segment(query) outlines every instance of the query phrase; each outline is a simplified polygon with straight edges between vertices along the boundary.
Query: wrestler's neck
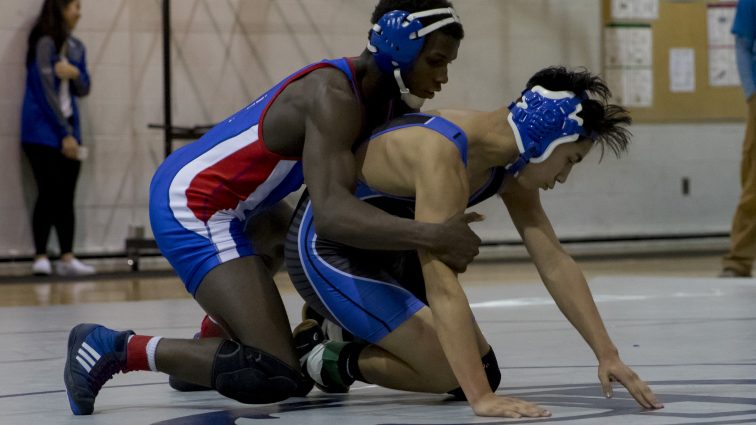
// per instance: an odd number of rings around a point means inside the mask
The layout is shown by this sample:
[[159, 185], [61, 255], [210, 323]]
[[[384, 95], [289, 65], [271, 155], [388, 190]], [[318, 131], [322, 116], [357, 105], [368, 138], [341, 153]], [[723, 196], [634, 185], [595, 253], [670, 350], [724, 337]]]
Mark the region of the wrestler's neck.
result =
[[459, 126], [464, 130], [468, 138], [468, 154], [471, 163], [475, 162], [477, 167], [488, 168], [504, 166], [515, 161], [519, 155], [519, 151], [514, 136], [507, 119], [509, 110], [505, 107], [494, 111], [473, 113]]
[[395, 99], [399, 100], [399, 93], [395, 81], [389, 76], [387, 76], [380, 71], [372, 55], [369, 51], [365, 50], [361, 55], [353, 59], [353, 64], [355, 68], [355, 76], [356, 82], [360, 90], [363, 102], [367, 99], [366, 106], [384, 105]]

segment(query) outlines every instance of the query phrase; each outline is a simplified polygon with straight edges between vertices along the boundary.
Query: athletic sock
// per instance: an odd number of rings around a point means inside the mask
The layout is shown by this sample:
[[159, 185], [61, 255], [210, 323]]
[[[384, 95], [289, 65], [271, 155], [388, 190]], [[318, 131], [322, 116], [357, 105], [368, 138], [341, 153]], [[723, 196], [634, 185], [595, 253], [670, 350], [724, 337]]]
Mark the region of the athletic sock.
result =
[[359, 359], [361, 351], [368, 346], [360, 343], [348, 343], [342, 350], [341, 354], [338, 361], [338, 366], [341, 377], [347, 385], [351, 385], [356, 380], [367, 383], [370, 383], [363, 376], [359, 366]]
[[126, 366], [122, 372], [139, 371], [157, 371], [155, 356], [157, 346], [162, 337], [157, 337], [137, 335], [133, 335], [129, 337], [127, 344]]
[[211, 338], [218, 337], [226, 339], [231, 339], [223, 328], [214, 320], [207, 314], [203, 319], [201, 324], [200, 335], [201, 338]]

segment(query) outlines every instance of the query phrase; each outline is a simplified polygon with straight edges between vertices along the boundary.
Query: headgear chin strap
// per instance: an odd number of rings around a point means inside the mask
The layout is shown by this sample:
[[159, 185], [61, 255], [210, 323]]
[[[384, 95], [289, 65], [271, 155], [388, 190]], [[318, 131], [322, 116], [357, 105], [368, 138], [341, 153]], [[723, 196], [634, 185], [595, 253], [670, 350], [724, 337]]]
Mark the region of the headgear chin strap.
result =
[[[367, 48], [374, 56], [379, 69], [385, 74], [393, 75], [399, 87], [402, 99], [410, 108], [419, 109], [425, 100], [410, 93], [409, 89], [404, 84], [401, 73], [406, 72], [410, 69], [419, 55], [424, 44], [424, 37], [430, 33], [452, 23], [460, 23], [460, 19], [453, 8], [447, 7], [411, 13], [399, 10], [395, 10], [384, 14], [371, 29]], [[423, 18], [438, 15], [448, 15], [450, 16], [424, 27], [419, 19]]]
[[577, 95], [570, 91], [551, 91], [539, 86], [535, 86], [522, 92], [521, 101], [514, 102], [509, 105], [508, 121], [513, 131], [520, 154], [515, 162], [507, 166], [507, 170], [513, 174], [517, 174], [527, 163], [538, 163], [547, 159], [556, 147], [564, 143], [577, 141], [582, 136], [593, 139], [594, 135], [587, 133], [583, 127], [583, 119], [577, 115], [582, 109], [581, 101], [588, 98], [586, 94]]

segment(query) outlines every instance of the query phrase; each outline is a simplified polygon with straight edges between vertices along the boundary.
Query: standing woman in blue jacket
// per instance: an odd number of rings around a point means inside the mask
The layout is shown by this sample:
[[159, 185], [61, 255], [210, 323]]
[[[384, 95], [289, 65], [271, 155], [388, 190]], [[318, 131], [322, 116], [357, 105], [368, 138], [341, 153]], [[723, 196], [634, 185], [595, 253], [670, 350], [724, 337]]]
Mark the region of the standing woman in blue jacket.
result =
[[61, 259], [54, 267], [59, 275], [86, 275], [94, 273], [94, 268], [79, 261], [73, 254], [74, 224], [74, 195], [82, 158], [86, 157], [86, 151], [82, 148], [79, 115], [75, 98], [87, 95], [90, 89], [90, 81], [86, 67], [85, 48], [81, 41], [70, 35], [80, 17], [80, 0], [46, 0], [30, 34], [26, 61], [27, 75], [23, 106], [21, 139], [23, 149], [30, 162], [38, 189], [38, 196], [34, 209], [32, 222], [36, 255], [32, 270], [33, 274], [48, 275], [53, 271], [47, 255], [47, 245], [51, 228], [55, 227], [60, 245]]

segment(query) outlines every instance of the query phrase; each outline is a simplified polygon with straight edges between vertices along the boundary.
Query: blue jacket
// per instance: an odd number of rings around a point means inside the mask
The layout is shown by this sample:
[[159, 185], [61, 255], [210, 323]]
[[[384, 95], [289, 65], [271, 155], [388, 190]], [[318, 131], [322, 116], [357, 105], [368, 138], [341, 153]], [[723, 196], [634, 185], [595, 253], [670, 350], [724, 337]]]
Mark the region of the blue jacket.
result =
[[52, 38], [47, 35], [39, 39], [35, 48], [35, 60], [27, 65], [27, 75], [22, 114], [21, 142], [26, 143], [39, 144], [61, 149], [62, 138], [72, 134], [81, 145], [81, 135], [79, 119], [79, 113], [75, 97], [87, 96], [90, 89], [90, 80], [86, 65], [86, 53], [82, 41], [70, 36], [66, 41], [66, 57], [69, 63], [77, 67], [80, 72], [80, 77], [69, 82], [73, 114], [70, 121], [64, 117], [60, 107], [59, 92], [61, 81], [54, 73], [54, 66], [60, 59], [60, 54], [56, 49]]
[[747, 100], [756, 92], [756, 82], [753, 77], [756, 76], [756, 56], [754, 52], [756, 49], [756, 0], [740, 0], [737, 5], [736, 13], [731, 32], [736, 36], [736, 60], [743, 90]]

